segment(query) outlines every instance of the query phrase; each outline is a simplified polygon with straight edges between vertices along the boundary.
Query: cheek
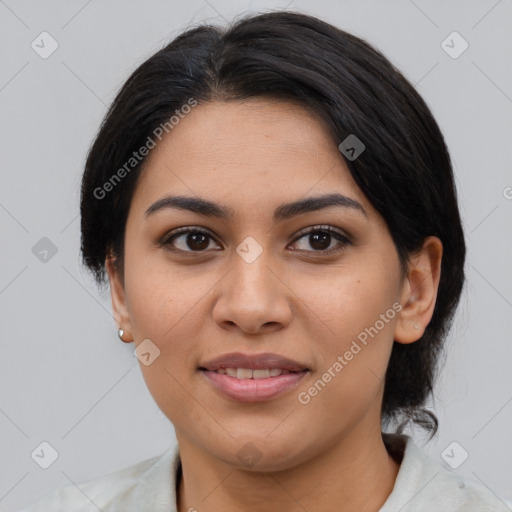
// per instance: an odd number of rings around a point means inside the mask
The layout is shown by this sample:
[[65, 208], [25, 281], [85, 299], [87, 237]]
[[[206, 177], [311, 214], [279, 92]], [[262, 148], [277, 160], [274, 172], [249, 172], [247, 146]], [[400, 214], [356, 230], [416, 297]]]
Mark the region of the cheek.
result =
[[392, 307], [398, 297], [399, 272], [395, 270], [395, 266], [382, 260], [370, 262], [361, 261], [362, 264], [331, 267], [322, 272], [297, 275], [294, 281], [294, 291], [301, 300], [302, 316], [312, 320], [316, 318], [323, 327], [322, 331], [328, 339], [338, 348], [348, 341], [356, 338], [359, 334], [372, 326], [385, 314], [385, 326], [379, 325], [379, 329], [388, 334], [392, 327], [390, 322], [396, 315]]
[[132, 330], [136, 342], [149, 338], [161, 351], [161, 360], [166, 362], [166, 366], [173, 368], [173, 372], [183, 372], [196, 354], [197, 341], [201, 339], [201, 329], [205, 322], [204, 306], [219, 277], [213, 272], [199, 272], [192, 266], [171, 265], [164, 257], [153, 257], [151, 261], [133, 252], [126, 266], [125, 285]]
[[135, 338], [147, 337], [153, 339], [157, 342], [162, 339], [164, 333], [171, 331], [173, 327], [185, 314], [193, 297], [194, 286], [185, 277], [181, 268], [171, 266], [157, 251], [145, 249], [132, 244], [131, 248], [127, 244], [125, 260], [125, 286], [128, 309]]
[[[331, 268], [328, 275], [303, 278], [296, 280], [296, 286], [301, 286], [299, 295], [303, 301], [303, 314], [311, 319], [307, 336], [315, 342], [315, 350], [319, 356], [314, 379], [300, 390], [303, 394], [301, 404], [313, 408], [316, 413], [335, 417], [350, 411], [357, 417], [359, 411], [362, 415], [381, 388], [393, 343], [400, 275], [397, 262], [380, 259], [361, 259], [359, 265]], [[315, 336], [312, 323], [323, 326], [321, 336]], [[325, 403], [331, 404], [326, 408]]]
[[393, 308], [393, 295], [389, 291], [371, 286], [372, 282], [369, 278], [350, 281], [351, 287], [333, 289], [329, 299], [315, 295], [314, 302], [323, 312], [322, 321], [330, 327], [327, 335], [316, 337], [311, 330], [307, 335], [315, 342], [318, 362], [311, 379], [298, 390], [296, 399], [300, 406], [307, 407], [310, 418], [321, 418], [327, 434], [336, 432], [342, 423], [347, 428], [356, 423], [371, 410], [377, 413], [380, 409], [379, 403], [388, 362], [392, 347], [396, 312]]
[[[140, 369], [147, 387], [160, 410], [175, 424], [180, 424], [184, 417], [192, 421], [200, 421], [200, 414], [191, 398], [188, 382], [190, 378], [190, 366], [197, 355], [197, 341], [200, 337], [200, 325], [205, 316], [200, 314], [200, 300], [209, 288], [198, 283], [192, 283], [178, 272], [170, 273], [169, 268], [153, 264], [142, 272], [133, 272], [125, 275], [125, 281], [131, 325], [136, 345], [148, 338], [159, 349], [159, 355], [148, 367], [140, 362]], [[131, 269], [142, 268], [135, 265], [136, 261], [133, 257]]]

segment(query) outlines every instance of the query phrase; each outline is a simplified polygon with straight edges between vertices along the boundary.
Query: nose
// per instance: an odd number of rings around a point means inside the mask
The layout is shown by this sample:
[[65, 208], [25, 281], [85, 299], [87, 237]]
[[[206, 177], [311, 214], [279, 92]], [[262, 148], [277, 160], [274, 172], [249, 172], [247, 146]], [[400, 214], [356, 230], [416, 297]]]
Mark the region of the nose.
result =
[[247, 334], [269, 333], [280, 330], [290, 323], [292, 312], [290, 302], [292, 294], [287, 285], [285, 277], [277, 264], [264, 251], [255, 261], [249, 262], [245, 260], [237, 253], [233, 253], [231, 269], [218, 284], [218, 297], [214, 305], [213, 318], [218, 325], [227, 330], [239, 330]]

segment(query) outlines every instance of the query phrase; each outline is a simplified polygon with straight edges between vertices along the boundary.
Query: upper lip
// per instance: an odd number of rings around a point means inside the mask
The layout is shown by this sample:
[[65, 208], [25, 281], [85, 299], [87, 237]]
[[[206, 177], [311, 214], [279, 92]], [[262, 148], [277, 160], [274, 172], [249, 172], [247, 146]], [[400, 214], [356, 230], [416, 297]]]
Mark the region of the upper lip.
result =
[[207, 361], [199, 365], [200, 369], [205, 369], [211, 371], [215, 371], [222, 368], [235, 368], [258, 369], [283, 369], [296, 372], [308, 370], [306, 366], [292, 359], [272, 353], [248, 354], [237, 352], [222, 355]]

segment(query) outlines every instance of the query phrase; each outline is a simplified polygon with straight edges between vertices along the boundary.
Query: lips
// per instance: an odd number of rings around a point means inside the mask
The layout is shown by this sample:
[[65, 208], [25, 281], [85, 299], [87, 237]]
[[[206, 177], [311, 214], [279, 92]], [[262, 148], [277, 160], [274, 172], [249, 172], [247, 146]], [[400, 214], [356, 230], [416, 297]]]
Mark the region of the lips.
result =
[[272, 399], [285, 394], [298, 385], [301, 380], [309, 373], [309, 369], [304, 364], [286, 357], [269, 353], [254, 355], [250, 355], [239, 353], [232, 353], [223, 355], [200, 364], [199, 369], [209, 383], [224, 396], [230, 399], [243, 402], [257, 402]]
[[290, 371], [285, 369], [277, 368], [256, 369], [242, 368], [220, 368], [214, 372], [239, 379], [260, 379], [281, 376], [279, 375], [290, 373]]
[[[265, 353], [253, 355], [237, 352], [219, 356], [215, 358], [200, 364], [198, 369], [210, 371], [214, 371], [230, 369], [243, 370], [275, 370], [279, 369], [284, 372], [301, 372], [310, 369], [305, 365], [292, 359], [272, 353]], [[241, 373], [240, 378], [252, 378], [250, 377], [243, 377]]]

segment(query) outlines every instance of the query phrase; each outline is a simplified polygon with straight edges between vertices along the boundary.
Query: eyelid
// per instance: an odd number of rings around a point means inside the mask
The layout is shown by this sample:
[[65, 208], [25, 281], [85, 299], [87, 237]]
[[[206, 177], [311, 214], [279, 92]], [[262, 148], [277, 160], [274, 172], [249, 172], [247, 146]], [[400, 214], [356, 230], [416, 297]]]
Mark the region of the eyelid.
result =
[[[337, 241], [343, 245], [343, 247], [333, 248], [321, 251], [301, 251], [314, 254], [315, 253], [319, 256], [326, 255], [338, 252], [344, 248], [344, 246], [353, 244], [352, 237], [342, 230], [330, 225], [311, 225], [300, 230], [290, 244], [293, 244], [305, 236], [315, 232], [327, 232], [331, 234], [336, 235], [342, 239]], [[216, 243], [220, 245], [215, 236], [209, 229], [204, 227], [191, 225], [178, 228], [166, 234], [161, 240], [160, 245], [167, 246], [171, 240], [182, 234], [193, 232], [199, 232], [207, 235]], [[186, 251], [174, 248], [172, 250], [176, 252], [194, 254], [198, 255], [207, 253], [212, 251]]]
[[292, 243], [296, 242], [297, 240], [301, 238], [305, 235], [309, 234], [312, 232], [320, 231], [324, 231], [337, 234], [346, 239], [346, 241], [352, 243], [352, 239], [347, 233], [340, 229], [330, 225], [313, 225], [302, 229], [298, 232], [296, 237]]
[[[197, 232], [206, 234], [212, 238], [216, 243], [220, 245], [215, 236], [209, 229], [201, 226], [189, 225], [191, 226], [185, 226], [172, 230], [164, 235], [161, 239], [160, 244], [163, 245], [169, 244], [170, 240], [182, 234], [193, 232]], [[195, 252], [193, 251], [181, 251], [184, 252]], [[206, 252], [205, 250], [201, 252]]]
[[207, 228], [200, 226], [192, 225], [187, 226], [183, 226], [170, 231], [163, 238], [169, 238], [176, 235], [183, 233], [190, 232], [199, 232], [204, 233], [210, 235], [213, 239], [216, 236]]

